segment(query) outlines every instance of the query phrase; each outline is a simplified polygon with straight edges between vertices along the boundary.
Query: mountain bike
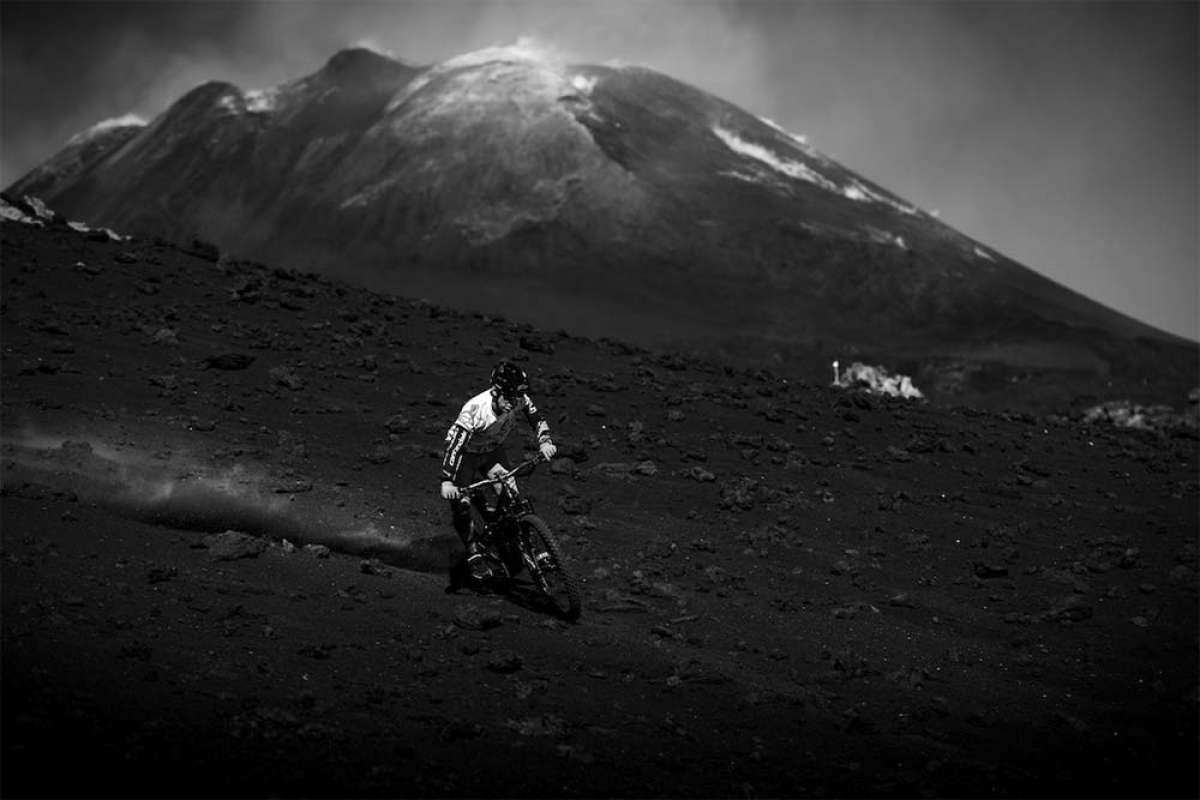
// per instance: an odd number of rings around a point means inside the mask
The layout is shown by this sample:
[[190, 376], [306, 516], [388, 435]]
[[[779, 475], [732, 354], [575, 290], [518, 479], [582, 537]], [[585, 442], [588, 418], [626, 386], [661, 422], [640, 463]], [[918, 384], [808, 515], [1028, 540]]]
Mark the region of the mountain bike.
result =
[[[546, 523], [535, 513], [531, 500], [523, 494], [513, 492], [511, 479], [519, 474], [531, 472], [541, 460], [541, 456], [528, 460], [508, 471], [459, 488], [469, 497], [478, 517], [483, 523], [483, 534], [480, 539], [487, 549], [494, 567], [499, 567], [499, 578], [491, 581], [509, 588], [519, 588], [515, 580], [523, 571], [527, 574], [541, 602], [552, 607], [555, 614], [567, 620], [575, 620], [580, 616], [582, 605], [578, 583], [565, 561], [561, 546]], [[490, 511], [484, 495], [493, 486], [498, 494], [495, 510]]]

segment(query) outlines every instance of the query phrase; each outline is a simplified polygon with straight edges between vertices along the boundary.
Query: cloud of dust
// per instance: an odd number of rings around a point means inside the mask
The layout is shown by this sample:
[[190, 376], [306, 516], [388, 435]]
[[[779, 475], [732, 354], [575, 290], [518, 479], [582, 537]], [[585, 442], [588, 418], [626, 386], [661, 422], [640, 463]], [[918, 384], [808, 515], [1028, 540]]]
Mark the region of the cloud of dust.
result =
[[176, 529], [209, 532], [232, 530], [298, 545], [324, 545], [337, 552], [371, 558], [409, 570], [445, 571], [457, 556], [458, 541], [446, 535], [418, 535], [400, 525], [387, 530], [352, 519], [353, 510], [321, 508], [319, 500], [299, 503], [285, 491], [288, 483], [258, 467], [238, 463], [224, 468], [206, 465], [192, 455], [174, 448], [159, 456], [131, 446], [115, 447], [96, 435], [62, 435], [28, 430], [0, 440], [3, 463], [2, 483], [7, 491], [28, 483], [49, 487], [124, 518]]

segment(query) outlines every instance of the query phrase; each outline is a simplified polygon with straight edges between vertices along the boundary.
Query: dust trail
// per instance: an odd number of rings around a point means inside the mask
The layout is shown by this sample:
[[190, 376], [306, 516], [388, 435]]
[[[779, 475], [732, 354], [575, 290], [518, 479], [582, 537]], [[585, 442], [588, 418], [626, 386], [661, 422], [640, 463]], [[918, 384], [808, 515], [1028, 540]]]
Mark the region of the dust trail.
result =
[[322, 544], [339, 553], [377, 559], [394, 566], [421, 571], [445, 571], [457, 556], [458, 541], [447, 535], [417, 535], [402, 528], [387, 531], [350, 519], [351, 511], [323, 507], [319, 498], [302, 501], [299, 507], [286, 493], [287, 481], [271, 477], [266, 471], [241, 464], [223, 468], [209, 467], [193, 457], [180, 455], [154, 456], [139, 450], [119, 450], [92, 436], [67, 437], [29, 432], [15, 438], [0, 438], [3, 468], [0, 484], [5, 494], [20, 494], [21, 487], [32, 484], [73, 496], [122, 517], [165, 527], [206, 532], [231, 530], [296, 544]]

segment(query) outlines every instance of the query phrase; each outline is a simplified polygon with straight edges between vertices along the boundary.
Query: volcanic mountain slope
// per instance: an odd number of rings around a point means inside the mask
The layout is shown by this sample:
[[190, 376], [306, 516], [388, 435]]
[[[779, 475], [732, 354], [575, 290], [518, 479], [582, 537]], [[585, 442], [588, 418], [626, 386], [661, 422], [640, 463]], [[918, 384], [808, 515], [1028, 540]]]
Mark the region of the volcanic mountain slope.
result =
[[[368, 291], [295, 271], [193, 255], [165, 243], [1, 222], [4, 457], [0, 563], [4, 796], [1197, 796], [1197, 440], [1184, 429], [1179, 438], [846, 393], [610, 340], [597, 341]], [[560, 536], [587, 595], [582, 620], [568, 625], [511, 597], [447, 592], [446, 568], [460, 553], [435, 486], [444, 430], [502, 355], [522, 361], [563, 453], [522, 485]]]
[[825, 375], [830, 360], [864, 358], [913, 375], [925, 392], [944, 399], [1041, 408], [1063, 405], [1080, 394], [1178, 403], [1200, 380], [1197, 347], [1106, 309], [979, 244], [816, 151], [803, 140], [712, 95], [647, 69], [554, 63], [521, 48], [494, 48], [423, 69], [364, 50], [341, 51], [314, 75], [262, 92], [216, 82], [197, 87], [144, 128], [117, 128], [69, 148], [10, 187], [11, 194], [37, 196], [71, 217], [121, 230], [185, 240], [197, 234], [239, 257], [316, 270], [373, 287], [595, 336], [610, 335], [768, 366], [799, 376]]

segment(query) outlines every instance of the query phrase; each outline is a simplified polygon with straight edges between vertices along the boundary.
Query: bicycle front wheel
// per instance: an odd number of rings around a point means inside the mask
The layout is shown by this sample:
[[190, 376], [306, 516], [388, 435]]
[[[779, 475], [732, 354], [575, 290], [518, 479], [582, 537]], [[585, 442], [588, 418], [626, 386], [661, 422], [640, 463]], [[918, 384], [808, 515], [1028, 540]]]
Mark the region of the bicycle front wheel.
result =
[[582, 608], [581, 596], [576, 579], [565, 562], [561, 547], [543, 520], [535, 515], [529, 514], [520, 519], [521, 540], [527, 561], [527, 568], [534, 583], [559, 616], [567, 620], [575, 620], [580, 616]]

